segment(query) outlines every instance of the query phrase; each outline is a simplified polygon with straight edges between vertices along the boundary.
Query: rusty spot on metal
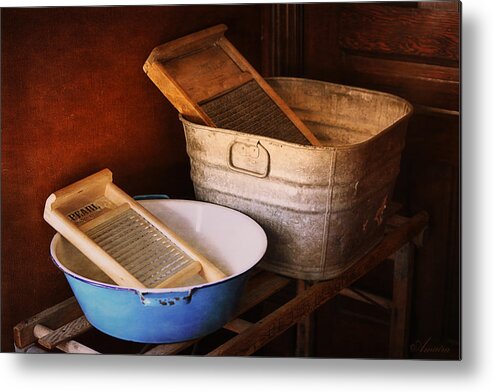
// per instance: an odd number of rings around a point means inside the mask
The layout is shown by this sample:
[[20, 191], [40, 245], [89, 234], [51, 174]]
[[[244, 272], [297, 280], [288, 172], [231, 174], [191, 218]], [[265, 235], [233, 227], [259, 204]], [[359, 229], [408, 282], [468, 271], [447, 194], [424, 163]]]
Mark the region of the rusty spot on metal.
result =
[[375, 216], [375, 220], [379, 226], [380, 225], [383, 223], [383, 215], [385, 210], [387, 206], [388, 195], [386, 195], [381, 205], [377, 211]]

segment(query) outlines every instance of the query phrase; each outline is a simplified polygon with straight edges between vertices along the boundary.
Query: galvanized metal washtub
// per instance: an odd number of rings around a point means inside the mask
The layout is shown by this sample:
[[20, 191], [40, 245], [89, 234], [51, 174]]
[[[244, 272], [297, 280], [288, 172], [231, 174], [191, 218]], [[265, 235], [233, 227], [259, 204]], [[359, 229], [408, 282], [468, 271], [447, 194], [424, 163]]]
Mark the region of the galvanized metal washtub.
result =
[[53, 261], [63, 272], [88, 321], [96, 328], [109, 335], [126, 340], [145, 343], [170, 343], [199, 338], [217, 330], [230, 320], [235, 310], [252, 267], [261, 259], [267, 246], [266, 235], [260, 226], [250, 218], [234, 210], [208, 203], [186, 200], [141, 200], [142, 204], [200, 252], [228, 272], [227, 278], [214, 282], [187, 287], [151, 289], [140, 289], [118, 286], [72, 245], [59, 234], [55, 235], [51, 243], [50, 250]]
[[391, 201], [396, 178], [399, 172], [401, 152], [404, 148], [407, 123], [413, 109], [407, 101], [393, 95], [313, 80], [290, 78], [272, 78], [267, 80], [271, 85], [324, 145], [320, 147], [290, 143], [275, 139], [195, 124], [180, 116], [185, 132], [188, 153], [191, 164], [191, 175], [197, 199], [231, 207], [248, 215], [261, 224], [267, 234], [269, 243], [266, 255], [260, 266], [268, 270], [299, 279], [320, 280], [336, 277], [381, 240], [384, 229], [385, 210]]

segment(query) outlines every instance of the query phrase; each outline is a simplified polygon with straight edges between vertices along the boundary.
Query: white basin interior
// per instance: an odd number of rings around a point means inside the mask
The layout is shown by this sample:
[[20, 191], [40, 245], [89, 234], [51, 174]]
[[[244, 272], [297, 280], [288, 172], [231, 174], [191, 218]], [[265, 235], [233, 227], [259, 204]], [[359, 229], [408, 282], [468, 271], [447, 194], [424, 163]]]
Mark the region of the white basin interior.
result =
[[[253, 267], [264, 255], [267, 245], [267, 239], [264, 231], [255, 221], [240, 212], [224, 207], [209, 203], [186, 200], [145, 200], [140, 202], [148, 210], [161, 220], [199, 252], [228, 274], [228, 278], [242, 273]], [[51, 243], [51, 253], [55, 261], [65, 272], [94, 281], [114, 285], [113, 281], [72, 245], [57, 233]]]

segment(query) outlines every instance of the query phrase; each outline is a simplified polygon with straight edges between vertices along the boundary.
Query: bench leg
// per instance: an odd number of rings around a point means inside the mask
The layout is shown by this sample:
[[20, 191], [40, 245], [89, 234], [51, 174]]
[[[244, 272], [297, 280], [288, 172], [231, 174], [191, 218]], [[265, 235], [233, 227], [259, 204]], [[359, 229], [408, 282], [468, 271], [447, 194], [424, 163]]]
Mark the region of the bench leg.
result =
[[393, 283], [393, 292], [390, 329], [389, 354], [389, 358], [406, 358], [408, 354], [408, 338], [413, 276], [414, 256], [414, 245], [410, 242], [405, 245], [393, 255], [394, 264]]
[[[314, 315], [313, 312], [297, 324], [296, 329], [296, 342], [295, 357], [311, 357], [314, 355], [313, 348]], [[302, 293], [314, 284], [311, 282], [298, 279], [297, 282], [297, 295], [303, 294]]]

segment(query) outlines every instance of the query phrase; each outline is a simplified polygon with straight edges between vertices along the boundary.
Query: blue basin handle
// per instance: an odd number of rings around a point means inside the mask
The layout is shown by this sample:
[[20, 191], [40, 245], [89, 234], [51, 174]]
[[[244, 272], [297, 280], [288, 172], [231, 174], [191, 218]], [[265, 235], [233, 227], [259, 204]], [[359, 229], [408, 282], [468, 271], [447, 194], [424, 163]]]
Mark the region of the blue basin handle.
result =
[[170, 199], [170, 197], [168, 195], [164, 194], [147, 194], [145, 195], [137, 195], [133, 197], [135, 201], [136, 200], [147, 200], [166, 199]]
[[142, 292], [135, 290], [140, 299], [141, 303], [145, 306], [162, 306], [185, 305], [190, 303], [194, 290], [194, 288], [184, 291], [180, 292], [160, 293], [156, 293]]

